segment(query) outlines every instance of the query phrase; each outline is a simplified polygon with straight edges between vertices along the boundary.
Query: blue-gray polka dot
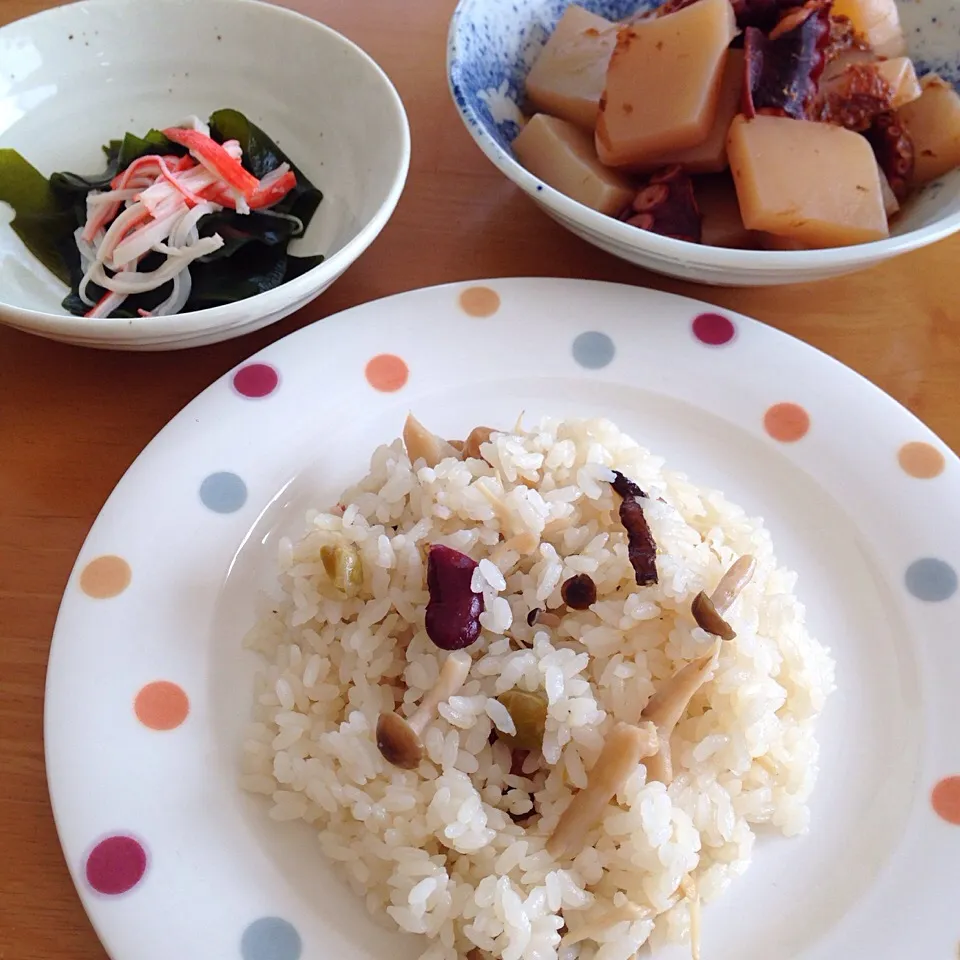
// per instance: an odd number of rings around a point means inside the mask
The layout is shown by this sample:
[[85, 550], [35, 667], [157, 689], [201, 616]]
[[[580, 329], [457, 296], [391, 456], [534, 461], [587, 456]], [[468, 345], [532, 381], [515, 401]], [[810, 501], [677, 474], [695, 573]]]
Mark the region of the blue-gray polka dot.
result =
[[930, 557], [915, 560], [907, 569], [905, 576], [906, 587], [913, 596], [926, 602], [942, 602], [953, 596], [958, 589], [958, 576], [953, 567], [941, 559]]
[[573, 342], [572, 350], [574, 358], [581, 366], [590, 369], [598, 369], [606, 366], [612, 361], [616, 351], [612, 339], [607, 335], [598, 331], [588, 331], [577, 336]]
[[247, 497], [247, 489], [243, 480], [237, 475], [231, 472], [217, 472], [206, 477], [201, 484], [199, 493], [202, 503], [211, 510], [218, 513], [231, 513], [237, 511], [245, 504]]
[[241, 952], [242, 960], [299, 960], [302, 950], [302, 941], [296, 929], [286, 920], [276, 917], [263, 917], [251, 923], [245, 930], [241, 939]]

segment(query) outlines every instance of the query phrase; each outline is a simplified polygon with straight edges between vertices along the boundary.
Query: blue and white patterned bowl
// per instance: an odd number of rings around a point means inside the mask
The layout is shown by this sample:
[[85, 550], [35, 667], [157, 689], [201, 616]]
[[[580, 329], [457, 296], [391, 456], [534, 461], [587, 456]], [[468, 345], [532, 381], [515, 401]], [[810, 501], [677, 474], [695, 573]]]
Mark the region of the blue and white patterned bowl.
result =
[[[852, 272], [939, 240], [960, 230], [960, 171], [930, 184], [907, 206], [888, 239], [852, 247], [784, 252], [725, 249], [683, 242], [636, 229], [571, 200], [527, 172], [513, 157], [511, 143], [522, 123], [524, 77], [570, 0], [460, 0], [452, 19], [448, 39], [448, 78], [451, 92], [467, 129], [490, 160], [539, 204], [547, 214], [590, 243], [648, 269], [689, 280], [717, 285], [768, 285], [809, 281]], [[956, 84], [960, 78], [960, 5], [952, 0], [907, 0], [899, 5], [910, 53], [922, 73], [933, 69]], [[610, 19], [621, 19], [640, 7], [652, 5], [649, 0], [580, 0], [581, 5]]]

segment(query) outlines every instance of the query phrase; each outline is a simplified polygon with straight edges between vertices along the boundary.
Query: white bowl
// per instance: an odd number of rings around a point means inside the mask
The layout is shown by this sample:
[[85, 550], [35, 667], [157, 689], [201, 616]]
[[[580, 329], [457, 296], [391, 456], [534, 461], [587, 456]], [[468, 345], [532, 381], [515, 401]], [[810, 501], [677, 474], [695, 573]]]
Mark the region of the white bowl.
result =
[[66, 290], [26, 249], [11, 229], [9, 208], [0, 204], [0, 322], [54, 339], [90, 346], [134, 350], [158, 350], [207, 344], [249, 333], [287, 316], [326, 289], [373, 241], [394, 211], [407, 175], [410, 152], [409, 128], [403, 105], [390, 80], [368, 55], [332, 29], [286, 9], [251, 0], [89, 0], [18, 21], [0, 30], [0, 147], [13, 147], [46, 175], [58, 170], [92, 172], [104, 167], [101, 144], [124, 134], [177, 123], [190, 113], [205, 117], [218, 108], [235, 107], [267, 131], [325, 194], [300, 249], [302, 253], [325, 253], [325, 262], [275, 289], [236, 303], [165, 318], [132, 320], [88, 319], [69, 315], [60, 305]]
[[[726, 249], [675, 240], [629, 226], [570, 199], [537, 179], [515, 160], [509, 145], [518, 132], [526, 73], [570, 0], [460, 0], [451, 22], [448, 41], [448, 79], [453, 97], [465, 125], [483, 152], [512, 181], [523, 189], [548, 215], [585, 240], [621, 258], [657, 272], [696, 282], [725, 286], [770, 285], [810, 281], [864, 269], [892, 257], [931, 244], [960, 230], [960, 172], [955, 172], [927, 186], [904, 210], [889, 239], [855, 246], [820, 250], [782, 252]], [[960, 5], [950, 0], [907, 0], [899, 6], [910, 52], [923, 71], [935, 69], [956, 84], [960, 55]], [[577, 0], [583, 6], [610, 19], [620, 19], [640, 8], [657, 5], [651, 0]]]

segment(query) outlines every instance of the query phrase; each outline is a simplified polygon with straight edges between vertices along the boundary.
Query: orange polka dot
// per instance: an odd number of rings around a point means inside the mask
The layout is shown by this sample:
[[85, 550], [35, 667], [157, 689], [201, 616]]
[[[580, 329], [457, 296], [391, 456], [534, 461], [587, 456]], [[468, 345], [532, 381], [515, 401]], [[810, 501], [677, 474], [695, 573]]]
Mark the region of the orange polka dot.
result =
[[482, 318], [491, 316], [498, 311], [501, 303], [500, 295], [491, 288], [484, 286], [475, 286], [464, 289], [459, 296], [459, 302], [461, 307], [469, 316]]
[[940, 780], [933, 789], [931, 796], [931, 800], [934, 811], [944, 820], [951, 824], [960, 826], [960, 776], [952, 776]]
[[183, 689], [176, 684], [168, 681], [155, 681], [144, 686], [138, 693], [134, 702], [134, 708], [137, 718], [146, 726], [155, 730], [170, 730], [182, 725], [189, 712], [189, 700]]
[[381, 354], [372, 358], [367, 364], [365, 370], [365, 376], [370, 385], [381, 392], [394, 392], [402, 388], [408, 380], [409, 372], [407, 365], [401, 358], [391, 354]]
[[764, 426], [767, 432], [772, 438], [781, 442], [796, 442], [806, 435], [810, 426], [810, 418], [804, 408], [797, 404], [789, 402], [783, 402], [771, 406], [764, 415]]
[[931, 479], [942, 473], [945, 467], [945, 459], [942, 453], [930, 444], [918, 441], [905, 443], [898, 451], [898, 461], [902, 469], [912, 477], [922, 479]]
[[121, 556], [105, 555], [96, 558], [88, 563], [81, 572], [79, 583], [81, 590], [90, 597], [100, 599], [115, 597], [124, 591], [130, 583], [132, 574], [129, 564]]

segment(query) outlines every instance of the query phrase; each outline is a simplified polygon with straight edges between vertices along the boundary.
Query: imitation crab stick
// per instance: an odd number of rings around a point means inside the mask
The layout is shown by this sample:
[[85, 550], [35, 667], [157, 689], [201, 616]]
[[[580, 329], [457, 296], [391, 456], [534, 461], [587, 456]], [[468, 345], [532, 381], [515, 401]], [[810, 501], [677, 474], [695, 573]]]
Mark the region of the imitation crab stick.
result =
[[173, 127], [163, 131], [164, 135], [171, 141], [187, 148], [194, 157], [218, 175], [247, 200], [254, 194], [260, 182], [250, 173], [216, 141], [199, 131]]
[[[163, 316], [181, 310], [191, 294], [190, 263], [219, 249], [224, 241], [219, 234], [201, 237], [198, 226], [200, 219], [228, 207], [241, 214], [275, 205], [297, 186], [297, 177], [285, 162], [259, 180], [240, 164], [244, 154], [238, 141], [232, 140], [219, 144], [201, 129], [171, 128], [164, 131], [169, 140], [189, 150], [189, 156], [153, 155], [141, 156], [111, 180], [109, 191], [91, 191], [87, 197], [87, 219], [75, 236], [85, 274], [78, 288], [80, 298], [91, 308], [85, 315], [92, 318], [110, 316], [128, 296], [148, 292], [173, 281], [171, 291], [165, 300], [151, 311], [138, 310], [141, 316]], [[150, 253], [165, 255], [167, 260], [153, 271], [139, 273], [136, 265]], [[86, 295], [91, 282], [106, 290], [96, 303]], [[280, 214], [295, 222], [302, 232], [302, 225], [296, 217]]]
[[[251, 210], [267, 208], [278, 202], [297, 185], [295, 174], [288, 169], [281, 172], [278, 167], [277, 170], [265, 176], [252, 195], [246, 198], [247, 204]], [[235, 207], [236, 200], [231, 191], [223, 182], [217, 182], [199, 192], [202, 197], [227, 207]]]

